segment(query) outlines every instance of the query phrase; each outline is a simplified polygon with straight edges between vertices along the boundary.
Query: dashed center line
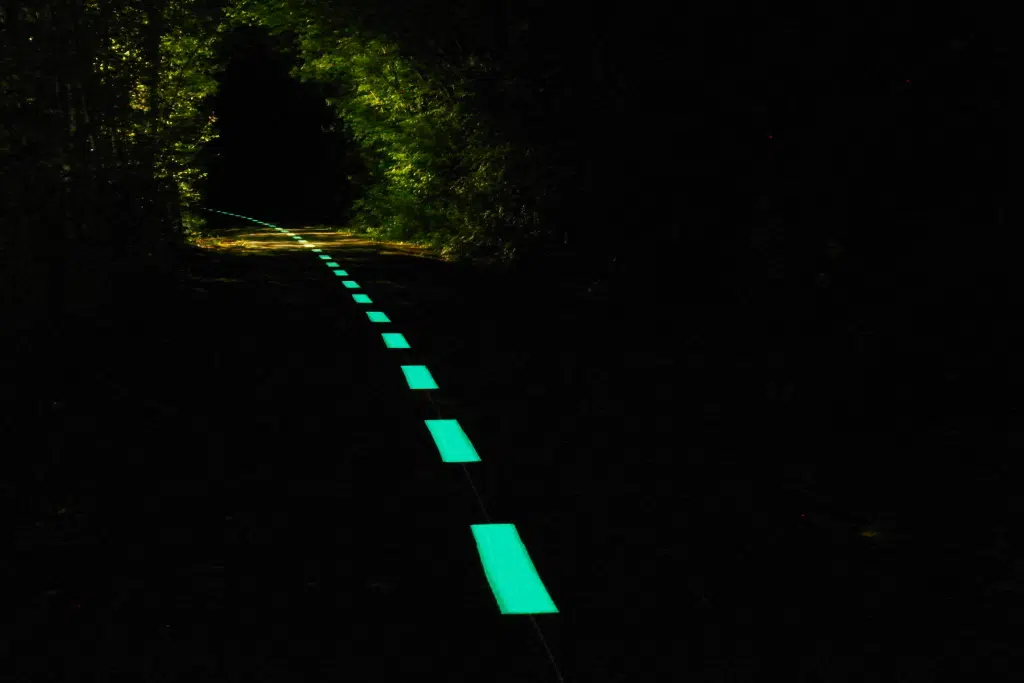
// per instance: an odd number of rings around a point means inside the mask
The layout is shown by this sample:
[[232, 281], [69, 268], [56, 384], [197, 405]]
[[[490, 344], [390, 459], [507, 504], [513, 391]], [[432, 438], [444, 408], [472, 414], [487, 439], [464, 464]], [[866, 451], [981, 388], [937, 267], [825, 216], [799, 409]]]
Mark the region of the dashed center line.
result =
[[387, 348], [398, 349], [407, 349], [411, 348], [404, 336], [400, 333], [382, 333], [382, 338]]
[[475, 448], [457, 420], [453, 419], [427, 419], [425, 423], [438, 449], [443, 462], [454, 463], [480, 462], [480, 458]]
[[511, 524], [475, 524], [471, 526], [485, 574], [495, 596], [502, 614], [525, 614], [558, 613], [557, 608], [540, 578], [515, 526]]
[[431, 390], [439, 388], [426, 366], [420, 365], [404, 365], [400, 367], [404, 373], [410, 389], [417, 390]]
[[[508, 523], [491, 523], [471, 524], [471, 532], [476, 544], [482, 567], [501, 614], [516, 615], [550, 614], [559, 612], [538, 573], [515, 525]], [[423, 420], [444, 463], [480, 463], [481, 458], [457, 419], [438, 419]], [[440, 388], [425, 365], [400, 365], [410, 390], [432, 391]], [[387, 349], [411, 349], [403, 333], [386, 332], [380, 335]], [[278, 226], [228, 212], [214, 211], [221, 214], [251, 221], [271, 228], [301, 243], [310, 244], [304, 238]], [[350, 276], [331, 256], [322, 253], [322, 249], [313, 247], [311, 251], [318, 254], [337, 277]], [[368, 320], [373, 323], [392, 323], [383, 311], [366, 311]], [[533, 624], [560, 681], [558, 667], [538, 626]], [[473, 492], [481, 506], [484, 518], [489, 518], [469, 472], [464, 468]], [[362, 293], [355, 293], [351, 295], [356, 304], [373, 304], [372, 298]], [[342, 280], [345, 289], [362, 289], [355, 280]]]

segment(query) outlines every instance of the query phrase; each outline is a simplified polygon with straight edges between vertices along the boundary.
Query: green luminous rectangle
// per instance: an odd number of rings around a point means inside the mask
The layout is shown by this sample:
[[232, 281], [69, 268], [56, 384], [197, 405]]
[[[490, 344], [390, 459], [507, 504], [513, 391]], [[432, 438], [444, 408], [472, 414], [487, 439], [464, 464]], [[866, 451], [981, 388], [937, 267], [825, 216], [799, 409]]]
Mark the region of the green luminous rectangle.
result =
[[365, 304], [371, 304], [373, 303], [369, 296], [364, 294], [353, 294], [353, 299], [356, 303]]
[[409, 366], [404, 365], [400, 367], [404, 373], [410, 389], [417, 390], [427, 390], [439, 388], [428, 369], [423, 365]]
[[407, 349], [410, 348], [409, 344], [401, 333], [382, 333], [382, 337], [388, 349], [389, 348]]
[[537, 572], [526, 548], [513, 524], [473, 524], [471, 528], [485, 574], [502, 614], [528, 614], [559, 613]]
[[[344, 286], [349, 289], [360, 289], [360, 286], [355, 281], [349, 280], [344, 280], [343, 283]], [[337, 275], [337, 270], [336, 273]]]
[[293, 235], [293, 239], [298, 240], [302, 240], [303, 238], [299, 237], [301, 236]]
[[[318, 248], [313, 248], [311, 252], [318, 253], [322, 252], [322, 249]], [[321, 258], [325, 258], [324, 256], [321, 256]], [[327, 256], [326, 258], [331, 258], [328, 256]]]
[[391, 322], [385, 313], [378, 311], [368, 311], [367, 315], [370, 321], [376, 323], [389, 323]]
[[[332, 258], [331, 256], [323, 254], [319, 255], [319, 258], [323, 260], [331, 260]], [[321, 250], [317, 249], [313, 251], [319, 251]]]
[[[348, 275], [347, 271], [343, 270], [335, 270], [333, 271], [336, 276], [345, 277], [349, 276]], [[348, 286], [347, 284], [346, 287]]]
[[341, 265], [333, 261], [330, 261], [325, 264], [329, 267], [333, 268], [337, 268]]
[[425, 423], [435, 442], [443, 462], [450, 463], [479, 462], [480, 458], [471, 442], [456, 419], [427, 419]]

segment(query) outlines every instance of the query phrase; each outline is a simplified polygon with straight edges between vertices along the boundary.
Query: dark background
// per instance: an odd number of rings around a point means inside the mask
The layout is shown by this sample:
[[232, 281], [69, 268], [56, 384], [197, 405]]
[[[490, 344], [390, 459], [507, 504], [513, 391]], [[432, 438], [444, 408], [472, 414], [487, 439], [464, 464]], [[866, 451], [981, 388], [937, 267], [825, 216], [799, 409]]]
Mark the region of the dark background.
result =
[[203, 150], [200, 163], [205, 163], [211, 178], [204, 202], [224, 210], [263, 216], [263, 220], [289, 220], [343, 224], [347, 219], [350, 204], [358, 195], [346, 176], [359, 172], [360, 160], [344, 133], [329, 134], [336, 119], [325, 103], [326, 93], [318, 86], [303, 84], [288, 74], [295, 61], [283, 52], [287, 42], [258, 29], [241, 29], [227, 34], [220, 48], [228, 58], [227, 67], [220, 77], [220, 90], [206, 105], [218, 118], [216, 126], [221, 136]]
[[[430, 365], [445, 414], [459, 417], [488, 461], [477, 482], [496, 515], [517, 522], [564, 613], [543, 623], [569, 680], [636, 680], [676, 674], [700, 680], [925, 681], [1010, 678], [1021, 605], [1019, 464], [1006, 451], [1020, 431], [1005, 391], [1019, 323], [1006, 287], [1005, 18], [970, 10], [918, 12], [875, 2], [800, 13], [723, 2], [705, 11], [641, 3], [599, 10], [567, 5], [376, 2], [357, 8], [364, 21], [422, 55], [483, 50], [502, 66], [505, 82], [478, 84], [486, 115], [521, 144], [537, 146], [543, 166], [562, 181], [547, 208], [557, 239], [509, 275], [357, 250], [339, 251], [414, 343], [409, 357]], [[216, 217], [210, 230], [266, 244], [248, 253], [186, 253], [173, 284], [126, 274], [110, 317], [67, 321], [59, 344], [21, 338], [4, 355], [4, 444], [28, 443], [34, 458], [13, 458], [4, 499], [16, 547], [3, 566], [12, 618], [0, 656], [43, 681], [120, 667], [166, 680], [227, 679], [248, 670], [283, 680], [361, 672], [368, 681], [498, 670], [512, 682], [547, 672], [532, 631], [522, 622], [497, 619], [461, 528], [479, 517], [462, 479], [437, 465], [415, 421], [433, 415], [403, 386], [393, 359], [320, 264], [233, 219]], [[209, 206], [307, 231], [311, 223], [342, 224], [356, 192], [359, 162], [322, 101], [330, 93], [292, 81], [282, 39], [239, 29], [223, 45], [231, 59], [213, 103], [222, 137], [209, 148]], [[408, 625], [420, 656], [390, 648]], [[466, 651], [443, 641], [453, 621]]]

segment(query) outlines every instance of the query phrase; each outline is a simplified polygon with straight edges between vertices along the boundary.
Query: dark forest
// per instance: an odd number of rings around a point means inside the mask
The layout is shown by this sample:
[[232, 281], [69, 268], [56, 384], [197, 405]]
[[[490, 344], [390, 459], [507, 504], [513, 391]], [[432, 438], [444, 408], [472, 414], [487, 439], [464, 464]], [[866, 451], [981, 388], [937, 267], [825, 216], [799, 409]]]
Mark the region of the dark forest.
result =
[[[628, 5], [452, 0], [47, 0], [0, 3], [0, 403], [0, 447], [4, 452], [6, 627], [0, 634], [0, 678], [22, 681], [408, 680], [431, 673], [452, 681], [942, 681], [1010, 679], [1015, 655], [1009, 625], [1021, 618], [1021, 501], [1009, 449], [1021, 445], [1009, 340], [1018, 338], [1005, 229], [1007, 16], [974, 7], [916, 10], [902, 3]], [[479, 535], [500, 523], [514, 525], [557, 610], [514, 606], [527, 589], [501, 597], [499, 575], [523, 569]], [[477, 459], [447, 459], [462, 434]], [[437, 421], [457, 419], [462, 432], [441, 439]]]

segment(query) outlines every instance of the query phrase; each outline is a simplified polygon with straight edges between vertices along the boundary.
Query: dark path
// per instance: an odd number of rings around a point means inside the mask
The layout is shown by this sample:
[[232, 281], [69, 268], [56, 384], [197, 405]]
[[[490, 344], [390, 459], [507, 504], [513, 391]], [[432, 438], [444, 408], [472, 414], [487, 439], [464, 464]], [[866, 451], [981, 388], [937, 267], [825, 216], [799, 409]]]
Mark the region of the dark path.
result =
[[[428, 258], [384, 251], [337, 234], [296, 230], [337, 258], [410, 341], [411, 351], [385, 350], [376, 327], [315, 254], [267, 228], [238, 231], [239, 221], [216, 219], [247, 248], [193, 254], [179, 286], [164, 291], [141, 286], [124, 300], [119, 317], [77, 330], [78, 342], [49, 357], [62, 405], [54, 407], [32, 378], [43, 357], [12, 365], [14, 411], [5, 413], [8, 519], [16, 541], [5, 559], [5, 588], [13, 603], [0, 661], [14, 664], [15, 680], [406, 681], [429, 673], [451, 681], [555, 681], [529, 617], [499, 616], [479, 564], [468, 525], [486, 520], [460, 466], [442, 463], [422, 421], [440, 415], [459, 419], [484, 461], [467, 467], [492, 521], [515, 522], [562, 614], [535, 617], [569, 681], [701, 680], [962, 680], [966, 673], [1009, 671], [1008, 623], [1021, 598], [1000, 576], [1008, 553], [976, 519], [940, 509], [957, 473], [915, 481], [901, 464], [881, 473], [872, 467], [904, 449], [925, 458], [940, 439], [864, 431], [844, 439], [811, 419], [826, 414], [823, 397], [783, 400], [769, 395], [785, 382], [771, 346], [747, 341], [768, 329], [713, 309], [723, 304], [642, 300], [610, 307], [566, 302], [550, 280], [486, 278]], [[398, 366], [413, 361], [427, 365], [441, 388], [431, 396], [409, 390]], [[991, 481], [989, 511], [1012, 511], [1005, 482]], [[984, 470], [963, 475], [976, 485]], [[898, 521], [875, 513], [900, 510]]]
[[480, 568], [468, 525], [480, 520], [458, 466], [444, 466], [423, 424], [427, 406], [407, 388], [398, 363], [338, 281], [306, 250], [299, 251], [275, 234], [263, 233], [268, 252], [202, 257], [178, 293], [131, 308], [93, 345], [72, 350], [79, 361], [64, 377], [64, 408], [49, 416], [50, 445], [42, 433], [18, 449], [32, 456], [5, 460], [18, 468], [19, 538], [7, 581], [17, 581], [14, 636], [2, 658], [24, 677], [31, 672], [51, 680], [94, 680], [87, 672], [118, 672], [127, 680], [401, 680], [442, 671], [446, 680], [529, 680], [547, 673], [529, 622], [500, 618]]

